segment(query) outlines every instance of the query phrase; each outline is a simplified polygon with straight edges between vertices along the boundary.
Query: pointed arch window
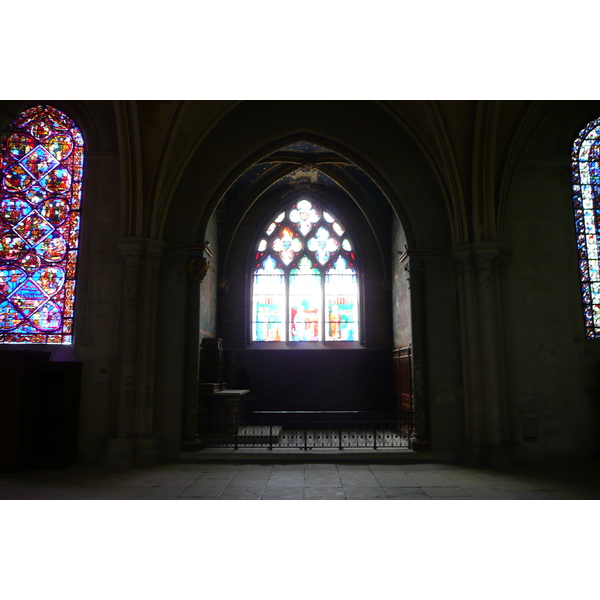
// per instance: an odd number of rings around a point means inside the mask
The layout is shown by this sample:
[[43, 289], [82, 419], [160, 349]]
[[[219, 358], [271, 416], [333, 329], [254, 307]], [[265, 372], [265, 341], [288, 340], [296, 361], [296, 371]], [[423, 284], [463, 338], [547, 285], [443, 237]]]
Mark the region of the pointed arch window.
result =
[[335, 217], [314, 200], [304, 197], [292, 203], [284, 211], [275, 216], [260, 238], [257, 246], [253, 264], [252, 309], [252, 341], [330, 342], [359, 340], [359, 290], [354, 246], [345, 229]]
[[25, 344], [72, 344], [77, 259], [78, 255], [84, 148], [81, 132], [69, 117], [51, 106], [39, 105], [24, 111], [12, 125], [2, 144], [0, 170], [0, 343]]

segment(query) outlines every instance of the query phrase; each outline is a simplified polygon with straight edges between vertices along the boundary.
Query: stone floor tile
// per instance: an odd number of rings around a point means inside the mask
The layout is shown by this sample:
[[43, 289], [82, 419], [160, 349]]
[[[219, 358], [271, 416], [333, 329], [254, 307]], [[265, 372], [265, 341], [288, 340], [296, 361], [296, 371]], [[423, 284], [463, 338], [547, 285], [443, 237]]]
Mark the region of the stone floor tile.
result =
[[553, 481], [546, 478], [529, 477], [517, 478], [522, 481], [526, 481], [531, 484], [535, 486], [539, 489], [550, 491], [560, 490], [564, 486], [558, 481]]
[[123, 487], [130, 488], [134, 487], [143, 488], [150, 488], [153, 484], [157, 484], [159, 482], [156, 480], [145, 481], [141, 480], [126, 480], [111, 487], [117, 487], [115, 488]]
[[140, 494], [140, 488], [113, 488], [102, 491], [97, 498], [99, 500], [129, 500], [133, 499]]
[[152, 487], [145, 490], [138, 494], [137, 498], [150, 497], [156, 497], [173, 498], [177, 497], [183, 493], [187, 488], [185, 487], [180, 487], [162, 486], [160, 487]]
[[534, 490], [530, 491], [526, 490], [522, 491], [514, 491], [517, 500], [556, 500], [560, 499], [556, 492], [543, 490]]
[[210, 496], [180, 496], [175, 500], [193, 500], [216, 501], [220, 499], [218, 497]]
[[195, 464], [183, 464], [174, 466], [176, 467], [172, 469], [171, 473], [190, 473], [194, 474], [195, 473], [200, 474], [206, 471], [209, 465]]
[[193, 484], [197, 481], [197, 478], [182, 479], [178, 478], [167, 478], [161, 480], [156, 484], [150, 487], [160, 486], [161, 487], [182, 487], [186, 488]]
[[201, 475], [195, 480], [194, 484], [198, 483], [207, 482], [216, 482], [227, 483], [232, 481], [235, 476], [234, 473], [227, 474], [223, 473], [208, 473], [208, 472]]
[[449, 486], [429, 487], [423, 486], [422, 488], [428, 496], [435, 497], [471, 497], [470, 491], [454, 486]]
[[507, 473], [502, 473], [483, 471], [475, 471], [475, 474], [477, 477], [487, 481], [519, 481], [516, 477]]
[[366, 488], [382, 488], [377, 480], [373, 479], [373, 480], [364, 481], [350, 480], [342, 480], [341, 484], [345, 489], [350, 488], [355, 488], [359, 489]]
[[571, 490], [560, 489], [562, 490], [556, 490], [551, 492], [556, 496], [556, 499], [565, 500], [600, 500], [600, 493], [594, 491], [569, 489]]
[[416, 483], [421, 487], [427, 486], [431, 487], [447, 485], [454, 485], [449, 479], [438, 473], [409, 473], [409, 477]]
[[273, 486], [277, 485], [279, 486], [283, 485], [288, 486], [303, 486], [305, 481], [303, 477], [289, 477], [291, 476], [283, 477], [277, 477], [271, 476], [267, 481], [267, 485]]
[[344, 487], [344, 492], [347, 499], [387, 499], [388, 497], [384, 490], [380, 486], [379, 488], [375, 487]]
[[306, 481], [304, 484], [304, 488], [314, 490], [314, 489], [329, 488], [342, 489], [342, 484], [339, 480], [337, 481]]
[[223, 492], [224, 491], [214, 492], [207, 490], [192, 490], [188, 489], [177, 498], [204, 498], [209, 499], [218, 500]]
[[262, 496], [263, 500], [304, 500], [304, 489], [298, 490], [290, 490], [286, 491], [270, 490], [265, 490]]
[[248, 471], [255, 473], [261, 472], [270, 473], [273, 469], [274, 466], [269, 465], [257, 464], [245, 464], [241, 465], [238, 474], [243, 472]]
[[355, 472], [359, 471], [360, 472], [364, 471], [368, 472], [372, 470], [373, 467], [377, 467], [380, 465], [374, 465], [374, 466], [359, 464], [354, 465], [348, 464], [341, 464], [337, 466], [338, 473], [347, 472]]
[[402, 464], [401, 467], [404, 471], [409, 472], [435, 472], [439, 471], [439, 465], [435, 463], [430, 463], [418, 464]]
[[466, 501], [473, 500], [475, 499], [470, 496], [435, 496], [430, 499], [438, 501], [443, 500], [459, 500]]
[[494, 485], [496, 489], [508, 491], [527, 491], [540, 490], [540, 488], [532, 484], [525, 481], [494, 481]]
[[233, 489], [264, 489], [268, 482], [265, 480], [238, 480], [234, 479], [227, 487]]
[[198, 486], [194, 485], [187, 488], [183, 491], [181, 495], [204, 496], [220, 496], [225, 490], [227, 486], [226, 485], [220, 486], [214, 486], [208, 485]]
[[382, 486], [383, 490], [389, 499], [431, 499], [431, 497], [427, 495], [425, 491], [420, 488], [411, 488], [399, 487], [389, 486], [391, 487]]
[[254, 476], [252, 471], [245, 471], [237, 473], [231, 481], [233, 482], [242, 481], [240, 482], [249, 481], [253, 481], [266, 483], [269, 479], [270, 476], [269, 473], [262, 473], [258, 472]]
[[495, 485], [492, 482], [474, 479], [464, 479], [459, 478], [455, 479], [450, 479], [449, 485], [459, 487], [463, 489], [473, 489], [490, 490], [497, 489]]
[[237, 473], [241, 468], [237, 465], [232, 465], [228, 466], [224, 465], [209, 465], [209, 467], [204, 471], [204, 475], [213, 475], [215, 476], [220, 475], [224, 475], [231, 476]]
[[377, 478], [377, 483], [383, 487], [387, 486], [398, 487], [420, 487], [415, 481], [415, 480], [404, 474], [404, 475], [389, 473], [381, 473]]
[[228, 489], [220, 496], [219, 500], [260, 500], [262, 497], [263, 490], [255, 491], [235, 491], [237, 490], [231, 491]]
[[283, 489], [287, 488], [300, 490], [304, 488], [304, 480], [294, 481], [295, 480], [285, 479], [278, 480], [276, 479], [269, 479], [269, 480], [264, 488], [268, 490], [273, 489]]
[[[110, 487], [120, 484], [127, 480], [127, 476], [123, 474], [119, 475], [111, 475], [107, 474], [107, 475], [92, 479], [88, 480], [84, 480], [80, 482], [80, 485], [86, 486], [97, 487], [101, 486]], [[64, 481], [68, 481], [71, 482], [72, 480], [65, 479]]]
[[62, 486], [56, 489], [64, 493], [71, 495], [76, 495], [82, 497], [96, 498], [103, 492], [108, 488], [104, 487], [92, 487], [70, 486]]
[[345, 494], [344, 490], [340, 487], [323, 487], [316, 488], [304, 488], [304, 499], [309, 500], [341, 499], [345, 499]]
[[144, 501], [148, 500], [159, 501], [172, 501], [178, 499], [175, 497], [153, 496], [139, 496], [133, 499], [136, 500], [140, 500]]
[[465, 489], [464, 491], [470, 493], [473, 500], [515, 500], [519, 499], [519, 492], [493, 489]]
[[305, 471], [304, 474], [305, 479], [325, 479], [323, 480], [332, 479], [338, 479], [341, 477], [337, 471], [327, 471]]

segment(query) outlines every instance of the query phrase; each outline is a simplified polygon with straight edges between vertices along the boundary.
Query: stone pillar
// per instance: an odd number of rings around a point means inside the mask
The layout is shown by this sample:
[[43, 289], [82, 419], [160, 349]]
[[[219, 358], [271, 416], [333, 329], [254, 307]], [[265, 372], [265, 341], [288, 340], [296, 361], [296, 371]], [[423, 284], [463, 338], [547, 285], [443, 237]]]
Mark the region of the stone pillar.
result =
[[465, 458], [471, 462], [505, 462], [509, 460], [510, 448], [504, 362], [505, 345], [503, 336], [501, 290], [501, 265], [506, 256], [499, 244], [480, 242], [453, 248], [457, 276], [465, 404]]
[[405, 266], [407, 273], [410, 292], [410, 298], [412, 329], [412, 361], [414, 432], [411, 446], [412, 450], [431, 451], [430, 422], [427, 392], [425, 383], [427, 379], [426, 367], [427, 361], [426, 342], [427, 336], [425, 306], [425, 256], [416, 252], [408, 250]]
[[207, 242], [203, 245], [187, 247], [188, 282], [187, 303], [186, 357], [185, 368], [185, 390], [182, 441], [182, 451], [194, 451], [202, 447], [198, 429], [198, 412], [200, 372], [200, 343], [201, 339], [200, 330], [201, 285], [210, 267], [210, 259], [212, 255]]
[[115, 466], [136, 466], [155, 462], [157, 458], [153, 422], [155, 341], [158, 279], [158, 268], [164, 245], [162, 242], [138, 237], [120, 239], [118, 246], [123, 258], [122, 291], [119, 334], [118, 385], [113, 414], [113, 435], [108, 441], [104, 464]]

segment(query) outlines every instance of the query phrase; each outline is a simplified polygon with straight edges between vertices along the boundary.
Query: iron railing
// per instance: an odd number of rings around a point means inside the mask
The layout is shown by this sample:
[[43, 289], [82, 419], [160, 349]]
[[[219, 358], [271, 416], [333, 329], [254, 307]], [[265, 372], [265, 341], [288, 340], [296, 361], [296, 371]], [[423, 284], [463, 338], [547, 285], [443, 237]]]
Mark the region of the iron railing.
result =
[[234, 448], [300, 449], [305, 450], [332, 448], [342, 450], [348, 448], [371, 448], [375, 449], [394, 448], [407, 448], [413, 435], [413, 412], [379, 411], [240, 411], [238, 412], [203, 412], [199, 414], [199, 431], [204, 448]]

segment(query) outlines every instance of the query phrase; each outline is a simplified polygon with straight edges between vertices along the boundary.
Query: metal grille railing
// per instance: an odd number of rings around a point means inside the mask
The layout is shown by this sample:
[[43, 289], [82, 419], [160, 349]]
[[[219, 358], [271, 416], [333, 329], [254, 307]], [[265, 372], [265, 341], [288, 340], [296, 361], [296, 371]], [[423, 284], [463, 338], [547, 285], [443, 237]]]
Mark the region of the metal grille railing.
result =
[[375, 449], [408, 447], [413, 434], [413, 413], [407, 412], [379, 411], [241, 411], [237, 412], [204, 412], [199, 414], [199, 430], [204, 448], [235, 448], [302, 449], [304, 450], [334, 448], [341, 450], [347, 448], [371, 448]]

